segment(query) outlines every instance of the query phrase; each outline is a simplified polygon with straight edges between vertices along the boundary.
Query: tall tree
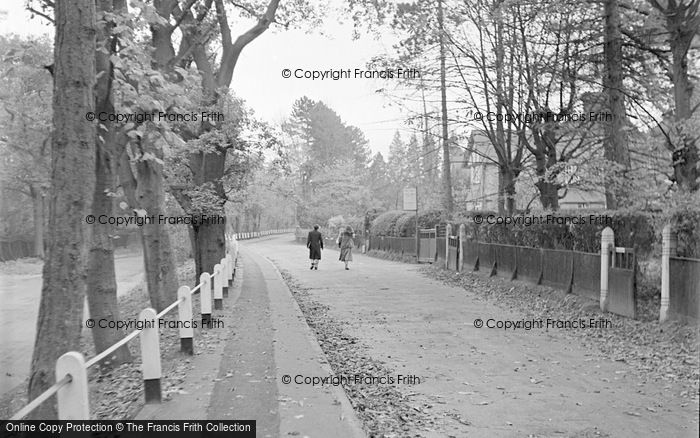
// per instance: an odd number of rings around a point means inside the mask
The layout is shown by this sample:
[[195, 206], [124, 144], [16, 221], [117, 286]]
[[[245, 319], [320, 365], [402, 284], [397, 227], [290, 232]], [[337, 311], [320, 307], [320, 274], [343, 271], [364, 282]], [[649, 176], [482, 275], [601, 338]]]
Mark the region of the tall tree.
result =
[[[425, 184], [436, 184], [439, 189], [438, 199], [441, 204], [440, 208], [450, 212], [455, 208], [452, 183], [450, 151], [454, 145], [451, 141], [450, 132], [454, 126], [455, 117], [450, 118], [450, 113], [454, 114], [456, 109], [448, 105], [453, 85], [450, 75], [454, 66], [449, 65], [450, 26], [455, 20], [450, 2], [446, 0], [433, 0], [417, 2], [352, 2], [357, 10], [363, 12], [356, 14], [373, 24], [385, 25], [389, 23], [399, 39], [392, 55], [375, 57], [370, 64], [371, 68], [393, 68], [397, 65], [415, 65], [421, 73], [415, 76], [409, 76], [398, 81], [403, 88], [381, 90], [390, 97], [397, 99], [410, 115], [407, 119], [408, 124], [419, 123], [422, 128], [422, 152], [418, 158], [420, 173], [426, 177]], [[408, 94], [407, 102], [422, 101], [422, 111], [407, 105], [398, 97]], [[428, 111], [427, 99], [436, 99], [438, 107]], [[431, 190], [430, 197], [436, 195]], [[356, 23], [361, 26], [368, 23]], [[433, 127], [438, 134], [433, 134]]]
[[[524, 80], [527, 87], [527, 111], [534, 117], [526, 124], [527, 129], [521, 132], [522, 140], [534, 158], [536, 183], [542, 208], [555, 210], [559, 208], [560, 190], [568, 188], [566, 170], [584, 161], [595, 158], [594, 142], [601, 139], [600, 123], [589, 120], [590, 112], [601, 106], [592, 98], [596, 93], [585, 94], [580, 91], [591, 79], [586, 76], [586, 71], [591, 69], [593, 56], [590, 52], [596, 40], [590, 29], [595, 27], [597, 18], [587, 5], [570, 5], [565, 11], [548, 5], [534, 4], [515, 8], [516, 26], [520, 37], [517, 48], [522, 56], [518, 58], [518, 69], [524, 73]], [[576, 117], [571, 122], [566, 117]]]
[[450, 45], [458, 72], [458, 79], [463, 87], [464, 101], [470, 103], [482, 116], [476, 123], [488, 139], [495, 153], [499, 172], [498, 211], [511, 213], [515, 211], [516, 182], [522, 170], [526, 148], [522, 133], [525, 129], [525, 120], [511, 115], [527, 113], [527, 94], [521, 84], [525, 82], [524, 73], [519, 67], [522, 54], [516, 49], [519, 45], [515, 17], [511, 12], [507, 3], [502, 0], [479, 0], [475, 2], [464, 2], [460, 10], [468, 20], [462, 26], [462, 32], [453, 36]]
[[[59, 356], [68, 351], [79, 349], [82, 315], [86, 289], [87, 244], [90, 230], [83, 222], [90, 211], [95, 181], [94, 173], [96, 126], [85, 119], [86, 114], [94, 111], [95, 62], [96, 36], [95, 4], [93, 0], [58, 1], [55, 10], [56, 27], [53, 71], [54, 75], [52, 156], [51, 167], [51, 191], [49, 213], [48, 253], [43, 270], [43, 285], [28, 390], [30, 399], [35, 398], [55, 382], [55, 363]], [[45, 420], [57, 417], [55, 403], [43, 403], [31, 416]]]
[[447, 95], [446, 74], [446, 28], [444, 22], [443, 0], [438, 0], [437, 5], [438, 37], [439, 42], [440, 76], [441, 110], [442, 143], [443, 163], [442, 169], [444, 206], [447, 213], [451, 214], [453, 210], [453, 200], [451, 174], [450, 149], [448, 127]]
[[[50, 63], [51, 52], [50, 43], [43, 39], [22, 41], [18, 37], [10, 38], [0, 37], [0, 54], [4, 61], [0, 67], [0, 101], [3, 111], [0, 115], [0, 124], [3, 134], [0, 139], [4, 161], [0, 173], [0, 184], [14, 205], [26, 205], [27, 198], [31, 201], [34, 242], [34, 254], [39, 257], [44, 257], [45, 214], [50, 174], [50, 154], [51, 94], [52, 82], [51, 77], [42, 66]], [[9, 216], [3, 216], [3, 222], [8, 229], [6, 237], [16, 238], [24, 233], [27, 220], [9, 220]], [[10, 214], [12, 208], [8, 208], [2, 214]]]
[[[624, 78], [623, 67], [621, 25], [619, 4], [618, 0], [604, 0], [604, 16], [605, 22], [604, 45], [605, 71], [604, 84], [607, 96], [608, 110], [612, 115], [612, 122], [606, 123], [606, 132], [604, 140], [605, 157], [614, 167], [615, 171], [611, 173], [617, 175], [620, 171], [623, 175], [630, 169], [630, 161], [627, 138], [627, 116], [625, 104]], [[616, 190], [616, 185], [611, 183], [611, 176], [607, 175], [605, 184], [607, 208], [612, 209], [618, 208], [626, 195]]]
[[[202, 107], [211, 111], [222, 112], [226, 104], [234, 71], [243, 50], [253, 41], [269, 29], [272, 24], [277, 22], [280, 0], [271, 0], [264, 5], [254, 4], [226, 3], [222, 0], [186, 1], [162, 0], [154, 3], [159, 23], [154, 29], [154, 42], [157, 52], [165, 54], [160, 62], [165, 65], [183, 67], [193, 63], [200, 73], [203, 92]], [[226, 198], [223, 182], [227, 152], [236, 146], [230, 142], [217, 142], [212, 146], [191, 152], [189, 162], [191, 190], [179, 190], [178, 198], [186, 211], [192, 205], [193, 197], [207, 196], [211, 201], [207, 213], [223, 215]], [[225, 249], [225, 224], [209, 222], [193, 226], [194, 253], [197, 275], [205, 271], [210, 272], [223, 256]], [[229, 17], [234, 12], [254, 20], [254, 24], [234, 38]], [[284, 12], [285, 19], [293, 19], [308, 14], [309, 19], [315, 15], [303, 2], [290, 5]], [[197, 138], [219, 129], [215, 121], [208, 119], [202, 121], [190, 138]], [[212, 56], [211, 46], [214, 42], [221, 44], [220, 56]], [[182, 30], [181, 36], [173, 31], [178, 27]]]
[[671, 134], [668, 138], [667, 147], [672, 155], [672, 161], [675, 182], [683, 189], [689, 191], [697, 191], [700, 187], [700, 154], [698, 150], [698, 133], [690, 123], [692, 117], [698, 110], [698, 106], [692, 107], [693, 98], [695, 90], [689, 74], [688, 57], [693, 39], [700, 33], [700, 0], [647, 0], [657, 12], [661, 14], [671, 54], [671, 62], [668, 68], [673, 86], [673, 100], [674, 104], [673, 117], [674, 122]]
[[[87, 285], [88, 305], [90, 316], [96, 320], [117, 321], [121, 319], [118, 305], [113, 242], [115, 231], [115, 225], [98, 223], [93, 225], [89, 253]], [[113, 89], [114, 78], [112, 56], [116, 56], [117, 37], [111, 33], [117, 21], [110, 17], [120, 16], [126, 12], [126, 0], [102, 0], [96, 2], [97, 24], [97, 51], [95, 52], [97, 77], [95, 87], [95, 112], [110, 114], [115, 112]], [[111, 121], [98, 122], [96, 139], [95, 168], [95, 186], [92, 205], [92, 214], [99, 217], [103, 215], [109, 217], [115, 216], [115, 198], [118, 184], [117, 177], [117, 163], [124, 146], [119, 137], [119, 127]], [[125, 331], [96, 325], [91, 329], [96, 352], [100, 353], [108, 348], [125, 335]], [[117, 365], [131, 360], [129, 349], [125, 344], [105, 360], [103, 364]]]
[[[328, 168], [343, 169], [340, 174], [351, 172], [361, 177], [366, 174], [369, 157], [368, 143], [360, 128], [345, 124], [336, 112], [321, 101], [315, 101], [303, 96], [294, 103], [291, 116], [283, 125], [283, 129], [290, 139], [295, 158], [293, 171], [297, 173], [300, 182], [302, 209], [300, 216], [301, 222], [307, 225], [307, 216], [314, 195], [313, 189], [318, 187], [319, 177], [328, 178]], [[314, 216], [313, 222], [318, 222], [318, 216]]]

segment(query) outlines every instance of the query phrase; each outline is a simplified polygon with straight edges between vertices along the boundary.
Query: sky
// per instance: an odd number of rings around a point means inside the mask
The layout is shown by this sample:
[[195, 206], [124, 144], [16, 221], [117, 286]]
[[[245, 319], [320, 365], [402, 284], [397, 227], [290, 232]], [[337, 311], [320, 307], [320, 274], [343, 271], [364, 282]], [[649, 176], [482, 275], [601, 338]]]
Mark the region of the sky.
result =
[[[294, 76], [298, 69], [305, 71], [337, 69], [365, 69], [367, 62], [372, 56], [392, 51], [390, 37], [378, 40], [369, 36], [353, 41], [351, 24], [341, 24], [332, 16], [325, 20], [320, 32], [309, 33], [297, 30], [284, 31], [271, 29], [263, 34], [245, 48], [238, 62], [231, 87], [236, 94], [244, 99], [260, 118], [271, 123], [279, 123], [290, 114], [294, 101], [305, 95], [315, 100], [322, 100], [337, 112], [345, 123], [359, 127], [368, 139], [373, 152], [381, 152], [387, 158], [389, 145], [396, 130], [400, 130], [405, 140], [412, 132], [403, 122], [406, 116], [399, 107], [390, 105], [387, 98], [375, 91], [380, 88], [391, 88], [391, 80], [360, 79], [320, 80], [284, 78], [281, 71], [288, 68]], [[53, 38], [53, 27], [45, 24], [45, 20], [38, 18], [30, 19], [30, 13], [24, 9], [25, 0], [1, 0], [0, 5], [0, 34], [16, 34], [24, 36], [48, 35]], [[407, 68], [412, 66], [395, 66]]]

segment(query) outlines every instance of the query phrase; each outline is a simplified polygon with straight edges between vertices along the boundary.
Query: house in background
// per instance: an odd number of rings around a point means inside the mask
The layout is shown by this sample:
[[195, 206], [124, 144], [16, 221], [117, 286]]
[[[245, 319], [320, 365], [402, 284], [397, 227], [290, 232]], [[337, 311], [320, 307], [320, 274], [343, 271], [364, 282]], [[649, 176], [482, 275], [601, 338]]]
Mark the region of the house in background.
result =
[[559, 201], [559, 206], [561, 210], [569, 210], [584, 209], [601, 210], [606, 208], [606, 203], [605, 194], [601, 192], [584, 190], [575, 187], [566, 188], [565, 195]]
[[[480, 130], [472, 130], [466, 147], [453, 147], [451, 151], [451, 159], [453, 163], [451, 169], [456, 202], [461, 203], [460, 208], [469, 211], [498, 211], [498, 198], [499, 178], [498, 159], [488, 137]], [[561, 210], [589, 209], [594, 210], [604, 209], [606, 204], [603, 190], [586, 190], [573, 186], [569, 186], [560, 190], [559, 206]], [[542, 208], [539, 198], [539, 193], [535, 185], [537, 180], [534, 169], [534, 162], [526, 161], [516, 183], [516, 209], [521, 210], [529, 208]]]
[[[483, 210], [497, 211], [499, 178], [497, 160], [495, 152], [488, 142], [488, 138], [473, 131], [469, 139], [467, 148], [453, 146], [450, 152], [451, 162], [451, 174], [453, 182], [453, 189], [456, 202], [467, 204], [462, 207], [468, 211]], [[478, 138], [474, 147], [475, 137]]]

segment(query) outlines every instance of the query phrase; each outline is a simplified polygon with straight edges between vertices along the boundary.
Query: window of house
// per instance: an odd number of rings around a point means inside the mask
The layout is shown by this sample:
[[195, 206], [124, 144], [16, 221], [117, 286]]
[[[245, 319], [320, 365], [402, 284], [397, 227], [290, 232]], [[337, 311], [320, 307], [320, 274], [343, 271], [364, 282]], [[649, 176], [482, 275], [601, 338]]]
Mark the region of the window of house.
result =
[[481, 175], [483, 170], [483, 166], [477, 154], [472, 153], [470, 157], [471, 177], [471, 182], [474, 184], [481, 184]]

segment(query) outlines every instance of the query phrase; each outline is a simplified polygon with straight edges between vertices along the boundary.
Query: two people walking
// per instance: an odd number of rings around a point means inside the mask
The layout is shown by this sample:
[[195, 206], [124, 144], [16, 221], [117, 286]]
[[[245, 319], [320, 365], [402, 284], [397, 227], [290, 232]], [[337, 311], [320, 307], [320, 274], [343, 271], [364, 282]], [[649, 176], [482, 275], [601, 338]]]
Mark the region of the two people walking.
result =
[[[311, 262], [310, 270], [318, 270], [318, 265], [321, 258], [321, 253], [324, 247], [322, 234], [319, 230], [319, 225], [314, 225], [313, 230], [308, 233], [307, 240], [307, 247], [309, 250], [309, 258]], [[345, 269], [349, 270], [348, 263], [352, 261], [352, 250], [354, 247], [354, 233], [351, 226], [347, 226], [344, 231], [341, 232], [337, 240], [337, 243], [340, 248], [340, 255], [339, 260], [345, 263]]]

